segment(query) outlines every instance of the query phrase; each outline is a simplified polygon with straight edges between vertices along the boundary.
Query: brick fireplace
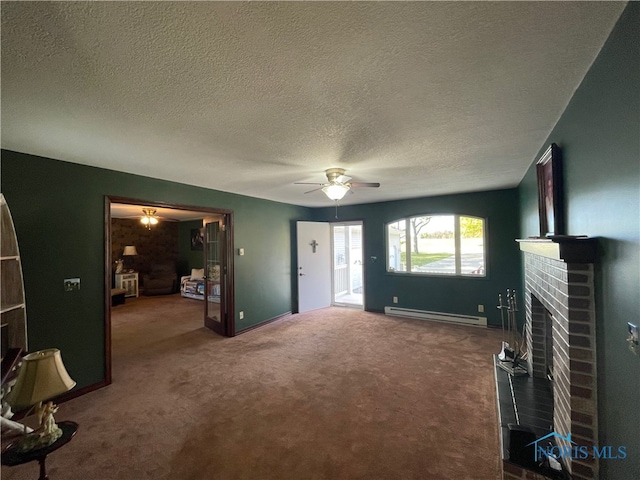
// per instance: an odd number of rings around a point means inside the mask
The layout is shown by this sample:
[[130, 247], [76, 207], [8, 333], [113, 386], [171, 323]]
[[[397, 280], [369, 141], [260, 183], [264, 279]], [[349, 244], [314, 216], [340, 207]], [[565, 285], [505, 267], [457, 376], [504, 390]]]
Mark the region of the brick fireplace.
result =
[[[564, 437], [571, 432], [571, 440], [581, 446], [585, 445], [590, 449], [598, 443], [594, 282], [594, 265], [596, 253], [596, 240], [584, 238], [563, 238], [559, 239], [535, 239], [519, 240], [520, 248], [524, 252], [526, 345], [529, 356], [529, 374], [535, 378], [546, 378], [552, 375], [553, 409], [553, 429]], [[566, 466], [574, 479], [593, 479], [598, 477], [598, 459], [590, 457], [585, 459], [565, 459]], [[566, 441], [558, 439], [559, 446], [569, 446]]]

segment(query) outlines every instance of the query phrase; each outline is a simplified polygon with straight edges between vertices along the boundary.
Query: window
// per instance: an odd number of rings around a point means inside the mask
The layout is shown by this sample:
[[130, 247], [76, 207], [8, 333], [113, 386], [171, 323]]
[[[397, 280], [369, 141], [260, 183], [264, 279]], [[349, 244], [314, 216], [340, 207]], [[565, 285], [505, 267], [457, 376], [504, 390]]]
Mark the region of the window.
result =
[[483, 218], [457, 215], [421, 215], [395, 221], [387, 225], [387, 271], [434, 275], [456, 275], [485, 276], [485, 222]]

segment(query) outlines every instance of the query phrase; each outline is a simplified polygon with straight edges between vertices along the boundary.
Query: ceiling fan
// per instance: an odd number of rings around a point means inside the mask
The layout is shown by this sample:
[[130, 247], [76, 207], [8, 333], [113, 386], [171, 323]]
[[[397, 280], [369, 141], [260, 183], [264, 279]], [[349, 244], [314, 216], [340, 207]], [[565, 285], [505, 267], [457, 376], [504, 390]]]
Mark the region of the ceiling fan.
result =
[[351, 182], [351, 177], [345, 176], [345, 169], [339, 168], [330, 168], [325, 171], [328, 181], [327, 183], [294, 182], [295, 184], [308, 185], [320, 185], [319, 187], [306, 192], [304, 193], [306, 194], [314, 192], [321, 189], [329, 199], [337, 201], [341, 199], [350, 191], [353, 193], [352, 188], [367, 187], [371, 187], [376, 188], [380, 187], [380, 183], [374, 182]]
[[158, 211], [157, 209], [145, 207], [142, 208], [142, 216], [138, 213], [134, 214], [133, 213], [138, 210], [139, 206], [135, 205], [125, 205], [126, 209], [121, 211], [132, 214], [133, 215], [118, 215], [113, 218], [133, 219], [137, 219], [144, 225], [147, 230], [151, 230], [151, 227], [157, 225], [160, 221], [167, 222], [178, 222], [179, 220], [167, 216]]
[[144, 208], [142, 209], [144, 216], [140, 220], [143, 225], [145, 225], [148, 230], [151, 230], [151, 226], [157, 224], [159, 220], [155, 209], [150, 209]]

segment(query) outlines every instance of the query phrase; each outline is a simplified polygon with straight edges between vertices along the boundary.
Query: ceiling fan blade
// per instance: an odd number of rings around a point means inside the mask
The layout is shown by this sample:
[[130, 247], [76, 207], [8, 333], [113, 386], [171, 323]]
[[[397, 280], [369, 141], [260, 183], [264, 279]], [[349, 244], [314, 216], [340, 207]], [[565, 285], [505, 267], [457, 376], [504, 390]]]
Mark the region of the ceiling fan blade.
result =
[[303, 192], [306, 194], [314, 192], [322, 189], [324, 187], [320, 187], [306, 192]]
[[294, 184], [305, 185], [322, 185], [322, 186], [326, 185], [325, 183], [313, 182], [294, 182]]
[[351, 182], [349, 185], [352, 187], [372, 187], [376, 188], [380, 187], [380, 183], [376, 182]]

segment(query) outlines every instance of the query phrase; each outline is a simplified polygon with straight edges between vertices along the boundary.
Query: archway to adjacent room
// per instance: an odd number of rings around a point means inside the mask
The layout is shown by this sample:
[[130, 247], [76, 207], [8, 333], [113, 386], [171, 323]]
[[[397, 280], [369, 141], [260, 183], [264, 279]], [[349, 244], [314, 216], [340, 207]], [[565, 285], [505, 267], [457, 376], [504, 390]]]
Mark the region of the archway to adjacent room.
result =
[[[187, 289], [180, 288], [179, 300], [199, 303], [204, 320], [202, 325], [224, 336], [231, 336], [235, 335], [234, 310], [233, 243], [233, 211], [223, 209], [148, 201], [142, 199], [105, 196], [105, 209], [104, 226], [105, 238], [104, 247], [105, 269], [105, 376], [107, 384], [112, 382], [112, 342], [114, 325], [112, 322], [113, 288], [120, 286], [129, 288], [129, 285], [115, 285], [116, 260], [121, 260], [124, 247], [118, 246], [114, 254], [113, 237], [113, 221], [112, 211], [128, 209], [132, 212], [129, 222], [136, 227], [145, 228], [139, 221], [144, 215], [142, 209], [155, 209], [176, 221], [190, 219], [196, 226], [187, 242], [192, 242], [190, 255], [194, 256], [196, 265], [203, 268], [190, 269], [190, 278], [181, 277], [180, 272], [176, 271], [178, 281], [189, 281], [189, 286], [195, 293], [188, 298], [201, 300], [202, 304], [196, 300], [189, 300], [181, 298]], [[132, 268], [125, 262], [124, 269], [121, 263], [118, 279], [122, 282]], [[127, 290], [125, 294], [134, 297], [139, 284], [135, 284], [136, 291]], [[132, 276], [131, 281], [140, 282], [137, 274]], [[190, 308], [192, 317], [195, 322], [196, 311]], [[181, 223], [188, 230], [193, 225]], [[196, 279], [194, 269], [200, 273]], [[140, 299], [132, 298], [130, 303]]]

